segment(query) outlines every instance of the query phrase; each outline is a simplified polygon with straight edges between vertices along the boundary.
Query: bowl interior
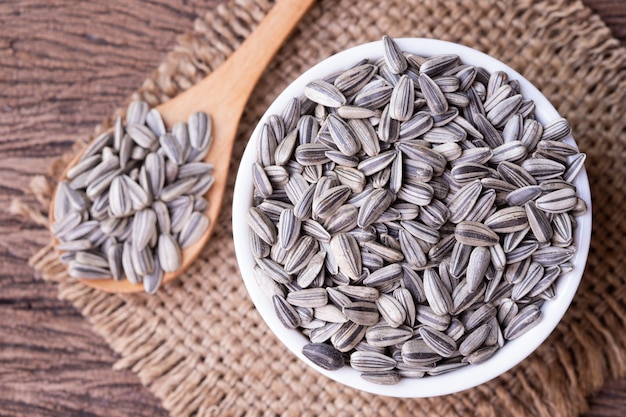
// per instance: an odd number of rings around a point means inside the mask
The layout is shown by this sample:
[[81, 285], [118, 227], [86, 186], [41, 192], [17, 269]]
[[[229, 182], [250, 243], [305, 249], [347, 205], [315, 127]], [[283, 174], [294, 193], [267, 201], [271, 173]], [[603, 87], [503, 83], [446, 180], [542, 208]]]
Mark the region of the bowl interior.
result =
[[[359, 373], [348, 367], [335, 371], [327, 371], [311, 363], [301, 352], [302, 348], [309, 341], [297, 330], [286, 329], [275, 315], [271, 301], [260, 290], [253, 275], [254, 259], [249, 246], [249, 231], [245, 218], [252, 201], [253, 188], [251, 176], [251, 166], [255, 161], [255, 150], [261, 126], [270, 115], [282, 113], [289, 99], [300, 96], [308, 82], [346, 68], [363, 58], [381, 58], [383, 49], [382, 42], [378, 41], [358, 46], [339, 53], [319, 63], [300, 76], [282, 92], [267, 110], [251, 137], [241, 161], [234, 191], [233, 212], [233, 231], [237, 260], [246, 287], [257, 309], [274, 334], [298, 357], [318, 371], [332, 379], [351, 387], [372, 393], [396, 397], [427, 397], [449, 394], [473, 387], [494, 378], [512, 368], [533, 352], [549, 335], [559, 322], [570, 304], [582, 277], [588, 253], [591, 234], [591, 198], [587, 174], [584, 167], [574, 181], [580, 197], [587, 203], [588, 209], [586, 214], [578, 218], [574, 239], [577, 250], [573, 259], [574, 269], [557, 280], [556, 299], [546, 302], [542, 308], [544, 317], [538, 325], [517, 339], [506, 343], [492, 358], [481, 364], [467, 366], [447, 374], [416, 379], [403, 379], [398, 385], [388, 386], [373, 384], [360, 378]], [[491, 72], [498, 70], [506, 71], [510, 78], [519, 81], [524, 98], [534, 100], [536, 118], [544, 125], [560, 117], [557, 111], [540, 91], [521, 75], [503, 63], [483, 53], [464, 46], [439, 40], [413, 38], [395, 39], [403, 51], [425, 56], [450, 53], [458, 55], [463, 63], [480, 66]], [[573, 138], [569, 137], [565, 141], [574, 144]]]

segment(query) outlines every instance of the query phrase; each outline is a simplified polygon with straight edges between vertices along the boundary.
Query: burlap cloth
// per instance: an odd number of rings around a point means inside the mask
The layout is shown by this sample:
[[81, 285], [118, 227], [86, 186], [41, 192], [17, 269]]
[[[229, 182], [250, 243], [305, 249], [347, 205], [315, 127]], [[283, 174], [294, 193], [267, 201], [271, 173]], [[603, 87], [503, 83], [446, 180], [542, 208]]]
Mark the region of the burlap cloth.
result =
[[[598, 17], [578, 1], [515, 1], [463, 0], [458, 2], [426, 0], [323, 0], [314, 5], [260, 80], [242, 120], [234, 152], [229, 186], [215, 233], [199, 259], [180, 279], [165, 286], [156, 296], [103, 294], [68, 279], [49, 246], [33, 257], [32, 264], [45, 279], [59, 280], [59, 296], [72, 302], [121, 357], [115, 368], [131, 368], [174, 416], [237, 415], [319, 415], [342, 416], [362, 415], [521, 416], [574, 416], [586, 409], [586, 397], [603, 385], [606, 378], [626, 376], [626, 288], [623, 277], [626, 222], [623, 217], [626, 127], [626, 54]], [[511, 65], [536, 85], [571, 123], [579, 145], [586, 154], [594, 202], [594, 235], [586, 275], [570, 309], [551, 337], [527, 360], [501, 377], [466, 392], [437, 398], [406, 400], [370, 395], [338, 384], [306, 367], [273, 336], [251, 303], [238, 272], [231, 234], [232, 190], [240, 156], [255, 124], [276, 95], [301, 72], [330, 55], [353, 45], [380, 39], [383, 34], [399, 37], [431, 37], [457, 42], [479, 49]], [[273, 4], [266, 0], [243, 0], [227, 2], [196, 22], [194, 29], [180, 38], [177, 46], [135, 95], [155, 105], [185, 89], [221, 63], [242, 42]], [[44, 202], [63, 163], [63, 158], [53, 168], [49, 183], [38, 178], [33, 182], [35, 194]], [[44, 223], [45, 214], [24, 206], [22, 210]]]

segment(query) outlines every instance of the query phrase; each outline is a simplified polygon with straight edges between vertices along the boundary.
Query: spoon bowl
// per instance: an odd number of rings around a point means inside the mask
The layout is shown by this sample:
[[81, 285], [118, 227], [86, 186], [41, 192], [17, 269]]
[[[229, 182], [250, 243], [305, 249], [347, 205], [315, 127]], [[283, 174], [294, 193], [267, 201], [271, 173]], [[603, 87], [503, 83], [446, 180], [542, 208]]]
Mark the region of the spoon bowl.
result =
[[[168, 101], [156, 107], [160, 113], [166, 126], [170, 127], [180, 121], [186, 121], [192, 113], [200, 111], [209, 114], [212, 120], [212, 131], [213, 141], [209, 152], [203, 160], [214, 165], [214, 182], [205, 197], [210, 203], [204, 214], [209, 218], [209, 226], [202, 236], [192, 245], [182, 251], [182, 265], [177, 271], [164, 274], [162, 284], [166, 283], [175, 279], [193, 262], [203, 249], [213, 230], [220, 211], [225, 190], [232, 151], [240, 118], [254, 87], [273, 57], [280, 48], [290, 33], [315, 0], [283, 0], [277, 2], [254, 31], [232, 55], [213, 72], [189, 89]], [[131, 283], [127, 280], [116, 281], [112, 279], [81, 279], [85, 284], [106, 292], [119, 293], [126, 293], [143, 291], [143, 285]], [[78, 153], [70, 162], [61, 176], [59, 183], [67, 177], [67, 172], [79, 161], [84, 151]], [[50, 209], [50, 225], [54, 224], [54, 194]]]

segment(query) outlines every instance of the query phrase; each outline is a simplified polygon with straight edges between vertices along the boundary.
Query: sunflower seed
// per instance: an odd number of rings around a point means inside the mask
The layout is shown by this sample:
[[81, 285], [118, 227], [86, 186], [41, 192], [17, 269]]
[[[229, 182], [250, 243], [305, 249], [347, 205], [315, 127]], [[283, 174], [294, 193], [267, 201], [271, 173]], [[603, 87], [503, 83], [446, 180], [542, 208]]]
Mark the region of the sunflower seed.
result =
[[193, 212], [188, 221], [184, 225], [181, 230], [178, 240], [181, 248], [185, 249], [196, 243], [201, 236], [204, 235], [210, 224], [210, 219], [203, 214], [198, 212]]
[[422, 337], [423, 341], [438, 355], [445, 358], [452, 356], [457, 351], [457, 343], [453, 338], [444, 333], [425, 326], [419, 329], [419, 333]]
[[531, 201], [524, 205], [528, 220], [528, 223], [534, 235], [540, 243], [549, 242], [553, 235], [553, 230], [547, 217], [544, 212], [537, 207], [535, 203]]
[[428, 58], [419, 66], [420, 74], [426, 74], [432, 77], [443, 73], [449, 69], [457, 66], [460, 58], [456, 55], [450, 54], [442, 54], [440, 55], [436, 55]]
[[523, 308], [519, 312], [504, 329], [504, 337], [508, 340], [513, 340], [519, 337], [537, 325], [542, 315], [541, 310], [536, 305], [532, 304]]
[[528, 226], [528, 220], [525, 209], [523, 207], [513, 206], [512, 207], [508, 207], [498, 210], [486, 219], [484, 223], [487, 226], [493, 231], [497, 233], [511, 233], [523, 230]]
[[388, 284], [393, 282], [397, 282], [401, 279], [402, 269], [399, 264], [391, 264], [372, 272], [368, 277], [363, 280], [363, 284], [370, 287], [374, 287], [380, 289]]
[[326, 290], [322, 288], [309, 288], [290, 292], [287, 294], [286, 301], [293, 306], [313, 308], [317, 307], [321, 307], [326, 305], [328, 301], [327, 294]]
[[448, 209], [450, 213], [449, 222], [458, 223], [464, 219], [473, 208], [480, 195], [482, 188], [480, 181], [476, 180], [464, 186], [456, 193], [448, 205]]
[[492, 107], [488, 106], [488, 102], [485, 102], [485, 109], [487, 112], [487, 119], [496, 127], [503, 127], [506, 123], [518, 110], [522, 104], [522, 97], [519, 93], [500, 101]]
[[494, 149], [504, 144], [504, 141], [500, 133], [482, 113], [477, 113], [474, 117], [474, 121], [478, 130], [483, 136], [485, 142], [490, 148]]
[[539, 264], [535, 262], [531, 262], [529, 266], [528, 271], [522, 280], [518, 283], [513, 285], [512, 293], [511, 297], [513, 301], [518, 301], [528, 294], [537, 284], [542, 278], [544, 274], [544, 268]]
[[354, 348], [365, 336], [367, 327], [349, 321], [345, 323], [331, 336], [330, 341], [335, 348], [341, 352], [348, 352]]
[[406, 121], [410, 119], [413, 114], [414, 108], [414, 84], [412, 79], [405, 75], [402, 75], [393, 90], [390, 100], [390, 117], [399, 121]]
[[383, 54], [386, 63], [392, 73], [397, 74], [403, 73], [407, 68], [408, 64], [406, 59], [403, 53], [400, 48], [394, 40], [388, 36], [384, 35], [382, 39], [383, 40], [384, 56]]
[[473, 206], [473, 207], [467, 214], [464, 219], [467, 221], [482, 222], [492, 213], [492, 209], [496, 200], [496, 193], [493, 189], [489, 189], [484, 191]]
[[132, 224], [132, 240], [135, 248], [142, 251], [154, 237], [157, 234], [156, 225], [157, 220], [155, 212], [151, 209], [144, 209], [137, 212], [134, 217]]
[[505, 143], [521, 140], [523, 132], [524, 124], [524, 118], [519, 114], [510, 118], [505, 124], [502, 132], [502, 136]]
[[400, 189], [397, 194], [398, 198], [410, 203], [420, 206], [426, 206], [430, 204], [433, 198], [434, 191], [432, 187], [426, 183], [405, 183]]
[[301, 319], [299, 315], [293, 306], [288, 303], [285, 298], [277, 294], [272, 297], [273, 306], [277, 316], [283, 325], [287, 328], [295, 328], [299, 327], [301, 323]]
[[436, 83], [432, 79], [428, 74], [421, 72], [419, 79], [419, 86], [423, 94], [430, 111], [435, 114], [440, 114], [446, 112], [448, 109], [448, 103], [444, 94]]
[[403, 361], [408, 364], [426, 366], [431, 365], [443, 358], [432, 350], [424, 340], [418, 339], [412, 339], [402, 345], [401, 353]]
[[343, 354], [332, 346], [325, 343], [309, 343], [302, 347], [302, 354], [316, 365], [327, 370], [336, 370], [342, 368], [345, 363]]
[[123, 248], [123, 244], [118, 243], [108, 247], [107, 251], [107, 255], [108, 267], [111, 276], [117, 281], [122, 280], [124, 273], [122, 262]]
[[563, 189], [551, 192], [540, 197], [535, 202], [535, 206], [542, 211], [549, 213], [564, 213], [574, 209], [577, 205], [578, 199], [576, 191], [570, 188], [565, 188]]
[[182, 256], [180, 248], [174, 237], [168, 234], [161, 234], [158, 239], [157, 250], [158, 258], [160, 263], [160, 267], [166, 272], [174, 272], [178, 270], [182, 263]]
[[536, 262], [545, 267], [550, 267], [557, 266], [566, 262], [570, 260], [574, 256], [575, 250], [574, 248], [570, 247], [565, 248], [552, 246], [548, 246], [546, 247], [537, 249], [532, 255], [532, 260]]
[[424, 273], [424, 293], [429, 304], [435, 313], [439, 315], [443, 315], [447, 314], [452, 310], [453, 304], [451, 296], [443, 284], [441, 279], [433, 268], [427, 268]]
[[563, 140], [571, 134], [571, 127], [568, 121], [564, 118], [560, 118], [545, 126], [541, 138], [542, 141], [549, 140], [556, 141]]
[[342, 92], [344, 96], [352, 96], [362, 89], [373, 77], [377, 70], [376, 66], [369, 64], [363, 64], [344, 71], [334, 80], [334, 86], [338, 88]]
[[491, 255], [490, 250], [486, 247], [475, 247], [471, 252], [466, 273], [466, 278], [469, 291], [473, 292], [477, 290], [484, 278], [486, 272], [491, 260]]
[[261, 209], [252, 206], [247, 213], [247, 218], [248, 224], [255, 233], [264, 241], [271, 245], [275, 242], [277, 235], [277, 231], [275, 225]]
[[320, 80], [315, 80], [310, 82], [305, 86], [304, 93], [308, 99], [316, 103], [321, 104], [327, 107], [331, 107], [335, 108], [346, 104], [346, 99], [340, 90], [330, 83]]
[[582, 169], [586, 160], [586, 154], [582, 153], [574, 158], [570, 163], [563, 175], [563, 178], [566, 182], [571, 183]]
[[396, 365], [396, 361], [393, 359], [381, 353], [370, 351], [355, 351], [350, 356], [350, 364], [352, 368], [360, 372], [383, 371], [388, 371], [394, 369]]
[[498, 242], [498, 237], [496, 233], [484, 224], [476, 222], [463, 221], [458, 223], [455, 229], [455, 237], [457, 241], [466, 245], [475, 246], [492, 246]]
[[488, 336], [491, 329], [490, 325], [486, 323], [480, 326], [471, 332], [469, 332], [462, 342], [459, 344], [458, 349], [459, 353], [464, 356], [467, 356], [477, 350], [484, 343]]

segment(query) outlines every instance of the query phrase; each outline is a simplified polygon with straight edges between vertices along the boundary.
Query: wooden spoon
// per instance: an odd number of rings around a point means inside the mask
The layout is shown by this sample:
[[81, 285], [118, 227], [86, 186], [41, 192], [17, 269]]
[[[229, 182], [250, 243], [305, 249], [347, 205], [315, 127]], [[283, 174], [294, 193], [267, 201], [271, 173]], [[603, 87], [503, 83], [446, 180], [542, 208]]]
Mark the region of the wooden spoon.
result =
[[[170, 127], [180, 121], [186, 121], [193, 112], [202, 111], [208, 113], [212, 119], [212, 128], [213, 142], [205, 160], [214, 164], [213, 174], [215, 181], [206, 196], [209, 206], [205, 213], [210, 220], [209, 227], [197, 242], [183, 251], [181, 268], [176, 272], [164, 274], [163, 283], [173, 280], [189, 266], [201, 252], [212, 232], [217, 221], [225, 190], [231, 155], [240, 118], [256, 83], [288, 36], [315, 0], [279, 0], [254, 31], [234, 53], [213, 72], [195, 85], [179, 95], [157, 107], [166, 125]], [[106, 292], [125, 293], [143, 291], [143, 284], [133, 284], [126, 280], [116, 281], [112, 279], [82, 279], [83, 283]], [[65, 179], [68, 170], [79, 161], [82, 151], [68, 164], [60, 179]], [[54, 195], [50, 209], [50, 225], [54, 224]]]

